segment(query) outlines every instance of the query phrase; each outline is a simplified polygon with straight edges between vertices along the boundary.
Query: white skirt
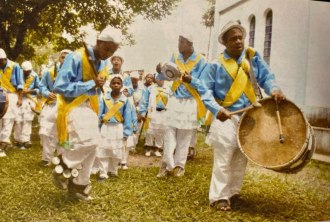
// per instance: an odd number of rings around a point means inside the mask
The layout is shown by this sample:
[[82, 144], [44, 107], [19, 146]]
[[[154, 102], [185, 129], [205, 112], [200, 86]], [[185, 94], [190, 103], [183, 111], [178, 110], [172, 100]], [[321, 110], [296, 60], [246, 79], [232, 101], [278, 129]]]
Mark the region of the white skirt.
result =
[[69, 113], [68, 120], [68, 127], [69, 141], [73, 143], [73, 149], [84, 147], [94, 147], [99, 145], [100, 137], [99, 129], [98, 124], [98, 117], [96, 113], [92, 110], [87, 101], [80, 106], [75, 108]]
[[123, 136], [123, 124], [119, 123], [106, 123], [102, 125], [101, 130], [101, 142], [96, 154], [96, 157], [103, 158], [109, 157], [122, 159]]
[[57, 108], [56, 103], [55, 103], [48, 105], [49, 104], [45, 104], [39, 116], [39, 135], [43, 135], [48, 136], [55, 137], [54, 133], [56, 133], [56, 137], [57, 135], [57, 128], [56, 124]]
[[8, 93], [7, 91], [8, 99], [8, 108], [6, 114], [1, 118], [4, 119], [16, 119], [18, 113], [19, 107], [17, 107], [17, 102], [18, 98], [17, 94], [13, 93]]
[[197, 104], [194, 98], [177, 98], [174, 96], [170, 96], [168, 101], [167, 108], [167, 109], [164, 116], [164, 125], [180, 129], [195, 129], [198, 127], [197, 118]]
[[153, 110], [149, 112], [151, 113], [149, 114], [148, 115], [149, 119], [148, 132], [152, 134], [154, 130], [164, 129], [165, 128], [166, 116], [167, 118], [166, 113], [167, 112], [166, 110], [160, 111]]

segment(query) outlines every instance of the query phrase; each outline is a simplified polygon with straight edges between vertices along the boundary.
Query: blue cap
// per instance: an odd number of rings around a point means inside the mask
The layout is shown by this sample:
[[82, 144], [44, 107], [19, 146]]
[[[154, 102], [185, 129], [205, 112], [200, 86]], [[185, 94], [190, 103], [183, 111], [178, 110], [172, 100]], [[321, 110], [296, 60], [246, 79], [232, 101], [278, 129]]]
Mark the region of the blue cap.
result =
[[158, 80], [165, 80], [165, 76], [163, 74], [159, 73], [155, 73], [155, 79]]

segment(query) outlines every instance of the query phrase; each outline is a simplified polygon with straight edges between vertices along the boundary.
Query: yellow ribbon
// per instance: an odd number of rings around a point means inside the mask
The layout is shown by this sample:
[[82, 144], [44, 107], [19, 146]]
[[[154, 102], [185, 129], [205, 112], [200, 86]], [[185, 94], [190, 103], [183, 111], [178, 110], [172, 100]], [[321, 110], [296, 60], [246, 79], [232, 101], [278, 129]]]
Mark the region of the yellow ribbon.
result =
[[8, 91], [8, 92], [15, 93], [16, 91], [15, 87], [12, 85], [10, 81], [12, 73], [14, 66], [14, 62], [7, 60], [8, 62], [7, 68], [4, 71], [4, 73], [0, 68], [0, 83], [1, 87]]
[[[178, 87], [182, 84], [187, 88], [188, 92], [192, 95], [195, 100], [197, 104], [197, 120], [201, 123], [199, 124], [203, 124], [205, 118], [206, 110], [206, 109], [203, 103], [197, 90], [189, 85], [190, 84], [186, 83], [179, 79], [179, 80], [174, 81], [172, 85], [172, 91], [175, 92]], [[174, 54], [174, 59], [180, 71], [183, 73], [187, 72], [189, 75], [191, 71], [200, 60], [202, 57], [202, 55], [198, 54], [196, 59], [195, 61], [191, 60], [184, 64], [178, 58], [178, 54]]]
[[[96, 95], [90, 96], [83, 94], [74, 99], [71, 103], [67, 103], [62, 95], [57, 95], [57, 102], [58, 110], [57, 123], [58, 135], [59, 145], [67, 149], [71, 149], [71, 144], [68, 140], [67, 126], [68, 116], [71, 111], [75, 108], [79, 106], [83, 103], [89, 98], [89, 104], [93, 111], [98, 115], [98, 96]], [[93, 68], [90, 66], [87, 55], [84, 48], [82, 48], [76, 51], [81, 55], [82, 61], [82, 76], [84, 82], [93, 79]], [[105, 68], [99, 74], [100, 76], [105, 77], [107, 73], [107, 69], [105, 65]]]
[[164, 89], [165, 88], [162, 88], [158, 87], [157, 90], [158, 92], [156, 96], [156, 104], [162, 103], [165, 107], [167, 105], [168, 99], [167, 95]]
[[[219, 59], [221, 63], [232, 78], [233, 82], [225, 97], [225, 99], [219, 103], [221, 106], [226, 107], [230, 106], [238, 100], [240, 96], [244, 93], [252, 104], [254, 102], [257, 100], [252, 84], [249, 80], [249, 74], [250, 68], [249, 61], [245, 58], [245, 54], [241, 63], [241, 67], [239, 67], [235, 60], [231, 58], [226, 60], [225, 58], [224, 60], [224, 55], [222, 54]], [[252, 48], [248, 48], [247, 50], [250, 55], [249, 57], [251, 58], [253, 57], [255, 52]]]
[[108, 112], [104, 115], [103, 119], [103, 123], [105, 123], [109, 121], [112, 117], [115, 117], [118, 122], [122, 123], [124, 120], [122, 116], [119, 111], [120, 109], [124, 104], [124, 102], [123, 101], [119, 101], [115, 103], [114, 103], [110, 100], [104, 99], [104, 101], [108, 109]]

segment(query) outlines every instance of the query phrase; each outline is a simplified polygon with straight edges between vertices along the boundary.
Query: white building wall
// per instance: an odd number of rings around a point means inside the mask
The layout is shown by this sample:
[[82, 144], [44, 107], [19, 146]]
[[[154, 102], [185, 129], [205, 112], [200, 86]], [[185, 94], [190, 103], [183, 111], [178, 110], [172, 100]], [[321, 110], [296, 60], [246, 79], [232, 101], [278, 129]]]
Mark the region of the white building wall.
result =
[[309, 26], [309, 44], [307, 62], [307, 73], [306, 96], [306, 104], [314, 106], [326, 107], [330, 108], [330, 39], [330, 23], [329, 25], [330, 17], [330, 3], [324, 2], [313, 1], [310, 5]]
[[[211, 57], [214, 59], [225, 48], [217, 42], [217, 37], [222, 27], [230, 20], [240, 20], [242, 24], [246, 29], [248, 34], [251, 15], [254, 15], [256, 19], [255, 48], [263, 56], [265, 29], [266, 12], [271, 9], [273, 13], [273, 27], [270, 65], [271, 69], [275, 74], [278, 82], [283, 90], [289, 98], [296, 103], [301, 105], [305, 103], [306, 75], [307, 64], [306, 63], [306, 57], [308, 50], [308, 40], [309, 8], [310, 0], [266, 0], [249, 0], [235, 1], [233, 7], [228, 7], [228, 0], [217, 0], [217, 8], [216, 17], [218, 21], [215, 24], [213, 35], [212, 37], [213, 41]], [[245, 42], [248, 46], [248, 35]]]

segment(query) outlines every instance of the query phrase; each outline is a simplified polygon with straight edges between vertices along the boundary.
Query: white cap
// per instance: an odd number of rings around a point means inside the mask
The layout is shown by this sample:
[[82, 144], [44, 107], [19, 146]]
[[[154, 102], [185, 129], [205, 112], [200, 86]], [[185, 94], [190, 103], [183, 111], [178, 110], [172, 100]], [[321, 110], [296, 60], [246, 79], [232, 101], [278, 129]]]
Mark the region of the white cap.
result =
[[190, 42], [193, 43], [193, 36], [191, 34], [186, 33], [178, 35], [186, 39]]
[[22, 63], [22, 67], [23, 71], [28, 71], [32, 70], [32, 65], [30, 61], [25, 61]]
[[103, 41], [108, 41], [113, 42], [119, 45], [121, 43], [122, 37], [121, 31], [112, 27], [108, 26], [103, 30], [101, 32], [97, 39]]
[[138, 71], [133, 71], [130, 73], [130, 77], [133, 78], [139, 79], [140, 75], [139, 75]]
[[60, 53], [60, 54], [67, 53], [68, 54], [72, 52], [71, 50], [67, 49], [63, 49]]
[[7, 56], [5, 52], [1, 47], [0, 50], [0, 59], [4, 59], [8, 57]]
[[123, 83], [123, 76], [120, 74], [113, 74], [111, 75], [110, 76], [110, 84], [111, 82], [114, 78], [120, 78], [122, 81]]
[[243, 34], [243, 40], [246, 36], [246, 31], [245, 29], [239, 22], [235, 21], [229, 21], [222, 29], [218, 37], [218, 39], [219, 43], [224, 44], [224, 42], [223, 37], [226, 32], [234, 28], [237, 28], [241, 30]]

